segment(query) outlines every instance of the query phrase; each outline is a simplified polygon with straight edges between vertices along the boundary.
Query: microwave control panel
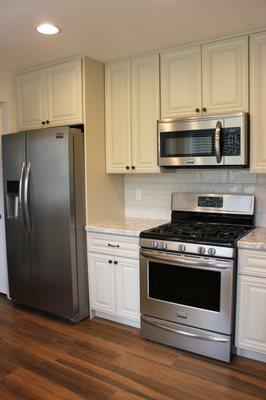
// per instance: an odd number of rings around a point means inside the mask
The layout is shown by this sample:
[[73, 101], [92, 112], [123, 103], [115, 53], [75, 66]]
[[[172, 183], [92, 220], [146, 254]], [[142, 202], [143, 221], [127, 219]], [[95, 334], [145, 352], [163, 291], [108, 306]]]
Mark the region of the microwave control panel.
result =
[[241, 139], [240, 141], [241, 134], [240, 127], [233, 127], [231, 128], [223, 128], [222, 131], [222, 155], [225, 156], [239, 156], [241, 153]]

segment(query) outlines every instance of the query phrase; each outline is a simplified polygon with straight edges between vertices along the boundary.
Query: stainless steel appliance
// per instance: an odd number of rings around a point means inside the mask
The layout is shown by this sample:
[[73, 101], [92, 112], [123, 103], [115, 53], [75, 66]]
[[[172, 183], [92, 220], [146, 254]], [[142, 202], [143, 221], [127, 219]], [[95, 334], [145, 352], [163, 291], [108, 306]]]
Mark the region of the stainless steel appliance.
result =
[[238, 114], [198, 117], [175, 120], [171, 120], [167, 119], [158, 121], [158, 157], [159, 165], [164, 167], [209, 166], [216, 167], [227, 166], [248, 166], [249, 162], [248, 113], [240, 113]]
[[53, 128], [3, 135], [3, 167], [7, 253], [10, 296], [15, 302], [37, 308], [64, 317], [76, 323], [88, 316], [88, 287], [86, 258], [85, 223], [84, 155], [83, 133], [78, 129], [67, 127], [58, 127]]
[[208, 356], [228, 362], [234, 349], [235, 287], [236, 283], [237, 254], [236, 241], [254, 227], [254, 196], [243, 195], [185, 194], [173, 193], [172, 198], [172, 217], [170, 223], [140, 233], [140, 247], [141, 319], [141, 337], [153, 340], [179, 348]]

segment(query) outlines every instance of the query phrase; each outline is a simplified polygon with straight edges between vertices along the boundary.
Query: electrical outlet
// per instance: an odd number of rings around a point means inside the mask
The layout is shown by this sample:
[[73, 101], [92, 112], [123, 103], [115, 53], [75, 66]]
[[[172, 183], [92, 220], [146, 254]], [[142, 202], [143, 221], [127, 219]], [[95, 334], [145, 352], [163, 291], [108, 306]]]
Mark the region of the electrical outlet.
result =
[[142, 200], [142, 189], [136, 189], [136, 200]]

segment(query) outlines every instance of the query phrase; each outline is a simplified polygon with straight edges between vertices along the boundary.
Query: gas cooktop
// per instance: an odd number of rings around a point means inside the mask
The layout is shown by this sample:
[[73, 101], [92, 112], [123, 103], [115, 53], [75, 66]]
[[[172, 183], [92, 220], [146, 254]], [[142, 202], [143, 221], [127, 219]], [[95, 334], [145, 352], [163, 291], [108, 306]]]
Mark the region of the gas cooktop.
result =
[[172, 193], [172, 207], [171, 222], [142, 232], [140, 234], [140, 246], [146, 248], [167, 251], [175, 251], [184, 253], [218, 255], [227, 257], [235, 254], [236, 242], [242, 237], [254, 228], [254, 196], [243, 195], [215, 194], [186, 194]]
[[201, 243], [201, 242], [214, 244], [212, 243], [231, 245], [237, 240], [254, 228], [250, 226], [229, 224], [201, 222], [193, 221], [173, 221], [173, 222], [166, 224], [141, 232], [140, 237], [143, 238], [149, 238], [162, 240], [179, 241], [194, 242]]

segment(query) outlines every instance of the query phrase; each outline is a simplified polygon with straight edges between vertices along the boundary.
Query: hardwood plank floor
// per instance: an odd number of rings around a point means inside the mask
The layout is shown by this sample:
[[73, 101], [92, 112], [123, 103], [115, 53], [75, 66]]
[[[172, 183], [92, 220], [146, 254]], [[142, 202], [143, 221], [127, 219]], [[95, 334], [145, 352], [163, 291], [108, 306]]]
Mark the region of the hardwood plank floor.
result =
[[266, 400], [266, 364], [238, 357], [230, 365], [140, 339], [138, 329], [129, 327], [98, 318], [87, 320], [77, 325], [71, 325], [61, 320], [26, 308], [12, 305], [4, 296], [0, 296], [0, 400], [80, 400], [84, 399], [105, 400], [168, 400], [172, 399], [181, 400]]

